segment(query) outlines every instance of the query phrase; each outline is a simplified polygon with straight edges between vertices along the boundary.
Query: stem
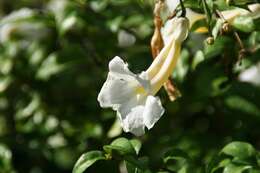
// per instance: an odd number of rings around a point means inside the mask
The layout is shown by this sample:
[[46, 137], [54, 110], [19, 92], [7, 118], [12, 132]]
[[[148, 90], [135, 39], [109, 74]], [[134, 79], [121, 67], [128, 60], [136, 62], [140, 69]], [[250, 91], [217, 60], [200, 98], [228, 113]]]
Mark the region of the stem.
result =
[[[245, 47], [241, 39], [240, 38], [239, 34], [237, 32], [233, 30], [233, 35], [234, 33], [235, 39], [236, 39], [238, 43], [240, 48], [238, 60], [239, 61], [243, 58], [246, 51]], [[229, 24], [228, 19], [227, 21], [219, 10], [216, 10], [217, 15], [224, 21], [222, 22], [225, 22]]]
[[204, 0], [200, 1], [202, 2], [204, 12], [206, 15], [206, 19], [209, 31], [211, 32], [211, 18], [212, 14], [210, 14], [210, 12], [207, 2]]
[[181, 10], [182, 10], [181, 17], [186, 17], [186, 10], [184, 6], [183, 0], [180, 0]]

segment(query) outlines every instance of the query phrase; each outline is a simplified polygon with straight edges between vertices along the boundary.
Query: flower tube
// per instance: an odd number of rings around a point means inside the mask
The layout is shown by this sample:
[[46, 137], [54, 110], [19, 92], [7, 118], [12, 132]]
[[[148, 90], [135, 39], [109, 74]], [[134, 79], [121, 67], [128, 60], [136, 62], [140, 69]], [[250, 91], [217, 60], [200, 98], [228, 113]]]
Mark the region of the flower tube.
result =
[[151, 129], [164, 113], [164, 109], [159, 98], [154, 96], [168, 79], [175, 66], [180, 53], [180, 48], [182, 43], [187, 37], [189, 27], [189, 23], [186, 18], [180, 17], [182, 18], [175, 18], [171, 19], [172, 27], [169, 33], [169, 40], [158, 56], [147, 70], [139, 74], [135, 74], [130, 71], [127, 64], [119, 57], [116, 57], [111, 60], [109, 64], [109, 72], [106, 80], [98, 96], [99, 105], [104, 108], [109, 107], [116, 111], [122, 127], [125, 132], [130, 132], [137, 136], [142, 136], [145, 132], [145, 127]]

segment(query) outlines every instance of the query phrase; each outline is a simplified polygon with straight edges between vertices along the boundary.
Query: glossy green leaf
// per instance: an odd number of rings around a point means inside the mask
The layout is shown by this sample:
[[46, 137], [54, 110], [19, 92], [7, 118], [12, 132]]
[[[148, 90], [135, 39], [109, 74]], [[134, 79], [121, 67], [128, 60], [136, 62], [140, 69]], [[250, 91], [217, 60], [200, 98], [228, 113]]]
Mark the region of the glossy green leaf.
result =
[[130, 142], [134, 148], [136, 152], [136, 154], [138, 154], [142, 146], [142, 144], [140, 140], [136, 139], [131, 139]]
[[0, 144], [0, 173], [1, 171], [6, 172], [12, 172], [12, 154], [10, 150], [4, 145]]
[[236, 17], [233, 22], [232, 24], [235, 28], [244, 32], [251, 32], [253, 31], [255, 27], [254, 23], [253, 18], [246, 16], [238, 16], [240, 17]]
[[110, 154], [114, 152], [118, 153], [118, 154], [123, 156], [126, 155], [136, 155], [136, 153], [135, 149], [129, 140], [125, 138], [119, 138], [115, 139], [110, 145], [107, 145], [103, 146], [104, 150], [108, 153], [110, 153]]
[[234, 43], [235, 45], [234, 40], [233, 40], [230, 38], [225, 36], [221, 36], [217, 38], [214, 42], [214, 44], [210, 45], [206, 44], [205, 47], [205, 52], [204, 50], [206, 60], [208, 58], [216, 57], [214, 56], [220, 55], [224, 52], [228, 50], [230, 51], [233, 48], [231, 48]]
[[102, 160], [106, 160], [106, 158], [103, 152], [99, 151], [92, 151], [88, 152], [82, 155], [78, 160], [74, 166], [73, 171], [73, 173], [83, 173], [86, 169], [92, 165], [97, 161]]
[[124, 159], [126, 163], [127, 168], [130, 172], [141, 173], [150, 173], [150, 171], [148, 167], [148, 158], [146, 157], [137, 158], [130, 155], [126, 156], [125, 155]]
[[248, 100], [245, 98], [238, 96], [232, 95], [234, 96], [230, 96], [226, 98], [225, 102], [228, 107], [234, 110], [237, 110], [247, 114], [252, 115], [259, 116], [260, 114], [260, 110], [254, 103], [249, 100]]
[[256, 155], [256, 152], [254, 148], [251, 144], [243, 142], [233, 142], [227, 145], [222, 149], [221, 153], [223, 153], [230, 156], [241, 159], [247, 159]]
[[177, 149], [172, 149], [165, 153], [164, 158], [163, 160], [166, 165], [167, 168], [173, 171], [178, 171], [180, 173], [188, 173], [190, 169], [189, 166], [192, 165], [192, 161], [188, 154], [181, 150]]
[[223, 172], [224, 173], [242, 173], [246, 170], [248, 170], [252, 169], [252, 166], [242, 165], [240, 165], [230, 164], [226, 166]]

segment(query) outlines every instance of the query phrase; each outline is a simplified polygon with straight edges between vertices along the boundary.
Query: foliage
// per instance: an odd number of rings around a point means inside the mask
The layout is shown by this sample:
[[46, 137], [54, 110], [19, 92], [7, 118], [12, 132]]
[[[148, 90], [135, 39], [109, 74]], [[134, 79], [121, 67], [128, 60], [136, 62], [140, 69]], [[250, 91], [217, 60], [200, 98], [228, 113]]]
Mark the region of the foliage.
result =
[[[0, 173], [16, 173], [71, 172], [75, 173], [90, 172], [111, 172], [148, 173], [153, 172], [204, 173], [260, 173], [259, 157], [260, 139], [260, 86], [239, 81], [238, 76], [241, 72], [259, 61], [260, 53], [259, 47], [260, 37], [259, 19], [244, 17], [237, 18], [228, 32], [220, 33], [222, 25], [217, 25], [217, 17], [214, 10], [225, 10], [236, 7], [247, 8], [247, 4], [255, 2], [248, 0], [230, 1], [229, 5], [223, 0], [185, 0], [184, 5], [198, 12], [207, 14], [206, 21], [200, 21], [192, 27], [193, 32], [202, 25], [210, 29], [207, 34], [190, 33], [183, 47], [180, 60], [173, 76], [183, 96], [174, 102], [170, 102], [164, 89], [160, 92], [166, 112], [154, 128], [145, 135], [137, 139], [129, 134], [123, 133], [113, 111], [109, 109], [100, 109], [97, 100], [97, 95], [107, 75], [107, 65], [110, 59], [117, 55], [129, 62], [131, 70], [139, 72], [147, 67], [152, 61], [149, 44], [153, 31], [152, 0], [53, 0], [49, 1], [39, 0], [14, 0], [10, 1], [0, 1], [0, 31], [4, 25], [14, 28], [0, 37]], [[15, 20], [2, 18], [10, 13], [22, 9], [30, 13]], [[241, 54], [241, 47], [234, 33], [239, 35], [246, 52]], [[210, 36], [214, 38], [214, 43], [208, 45], [205, 40]]]

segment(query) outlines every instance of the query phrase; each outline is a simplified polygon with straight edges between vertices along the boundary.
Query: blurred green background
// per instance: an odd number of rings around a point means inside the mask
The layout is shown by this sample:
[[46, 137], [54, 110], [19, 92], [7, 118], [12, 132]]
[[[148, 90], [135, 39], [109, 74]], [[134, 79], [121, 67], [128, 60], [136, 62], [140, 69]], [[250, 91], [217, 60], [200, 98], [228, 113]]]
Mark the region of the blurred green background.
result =
[[[109, 109], [101, 109], [97, 101], [97, 96], [107, 74], [109, 61], [115, 56], [120, 56], [128, 62], [131, 70], [138, 73], [147, 68], [152, 61], [150, 47], [150, 41], [153, 31], [152, 0], [70, 0], [0, 0], [0, 159], [0, 173], [9, 173], [13, 172], [22, 173], [69, 173], [81, 154], [87, 151], [101, 149], [103, 145], [108, 144], [117, 137], [123, 136], [129, 139], [135, 138], [130, 134], [122, 133], [116, 119], [116, 113]], [[209, 162], [219, 150], [231, 141], [243, 141], [251, 143], [255, 148], [260, 148], [260, 87], [249, 83], [238, 82], [237, 77], [241, 71], [257, 62], [260, 56], [259, 46], [253, 54], [246, 54], [241, 64], [237, 63], [239, 47], [232, 34], [218, 37], [213, 45], [207, 45], [204, 41], [208, 35], [197, 34], [191, 33], [184, 45], [180, 60], [173, 76], [183, 96], [174, 102], [170, 102], [165, 91], [161, 90], [159, 94], [167, 111], [154, 127], [144, 136], [139, 138], [142, 144], [140, 155], [148, 156], [151, 170], [162, 170], [162, 155], [171, 147], [178, 148], [187, 153], [194, 160], [194, 167], [192, 173], [204, 171], [203, 165]], [[110, 162], [100, 162], [90, 168], [89, 172], [124, 172], [117, 159]], [[247, 32], [238, 31], [247, 48], [258, 47], [260, 40], [260, 33], [257, 27], [253, 31]]]

